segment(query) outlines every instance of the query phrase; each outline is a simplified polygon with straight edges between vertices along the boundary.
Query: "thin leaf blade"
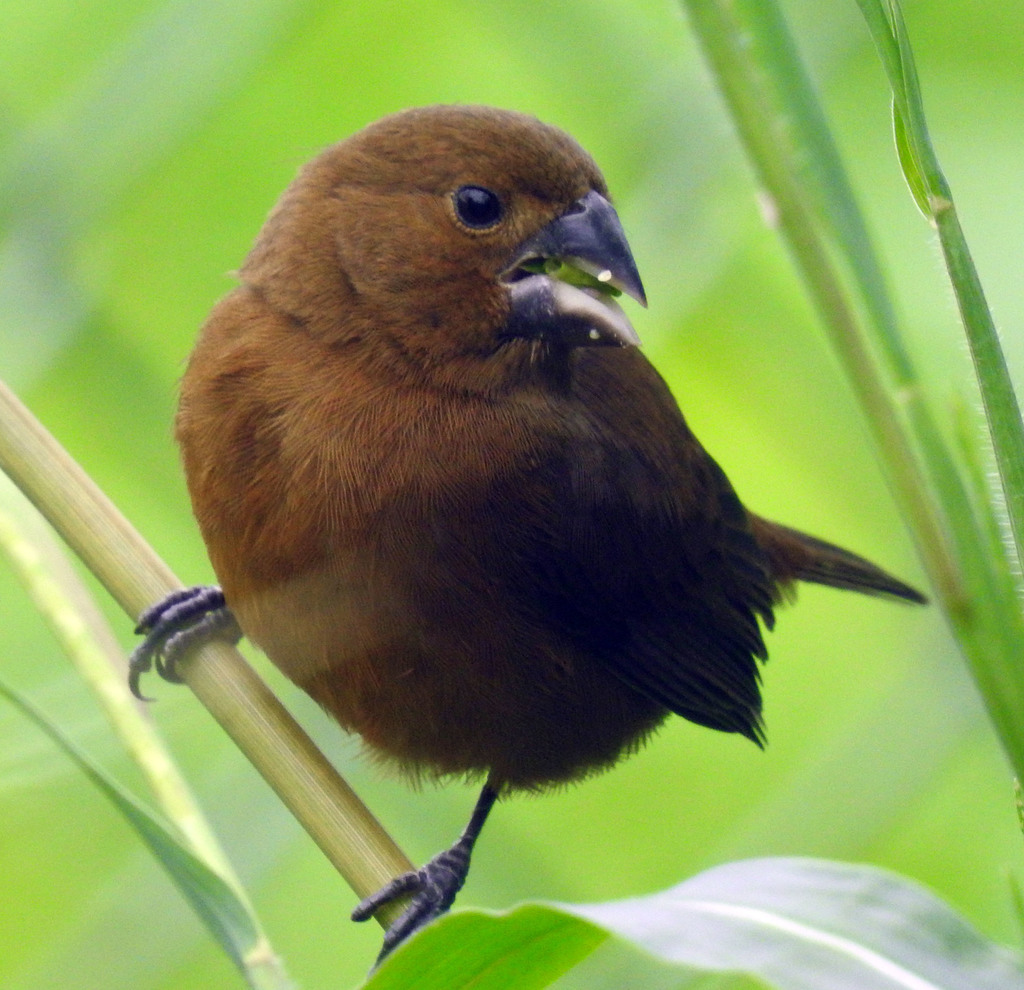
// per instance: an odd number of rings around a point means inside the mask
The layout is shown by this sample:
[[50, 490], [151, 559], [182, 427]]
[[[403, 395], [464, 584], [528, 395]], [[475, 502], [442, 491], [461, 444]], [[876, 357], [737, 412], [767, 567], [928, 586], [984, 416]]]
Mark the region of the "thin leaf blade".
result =
[[163, 865], [168, 874], [224, 950], [244, 972], [248, 958], [259, 949], [260, 937], [259, 928], [246, 906], [236, 895], [229, 885], [192, 852], [182, 838], [154, 812], [137, 799], [106, 771], [94, 761], [48, 717], [16, 689], [0, 680], [0, 694], [20, 710], [64, 752], [113, 804]]
[[927, 188], [915, 153], [914, 144], [908, 133], [907, 125], [898, 105], [894, 100], [892, 109], [894, 139], [899, 163], [905, 180], [917, 207], [925, 218], [931, 219], [932, 214]]

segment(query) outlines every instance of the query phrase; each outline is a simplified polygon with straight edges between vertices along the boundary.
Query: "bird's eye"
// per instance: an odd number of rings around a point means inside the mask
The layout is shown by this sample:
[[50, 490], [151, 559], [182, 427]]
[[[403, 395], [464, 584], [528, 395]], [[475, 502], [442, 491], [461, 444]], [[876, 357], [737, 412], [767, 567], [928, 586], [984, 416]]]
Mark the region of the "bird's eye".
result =
[[502, 218], [504, 210], [503, 205], [497, 194], [485, 188], [472, 185], [465, 185], [453, 192], [453, 201], [456, 214], [459, 220], [468, 227], [479, 230], [490, 228], [497, 224]]

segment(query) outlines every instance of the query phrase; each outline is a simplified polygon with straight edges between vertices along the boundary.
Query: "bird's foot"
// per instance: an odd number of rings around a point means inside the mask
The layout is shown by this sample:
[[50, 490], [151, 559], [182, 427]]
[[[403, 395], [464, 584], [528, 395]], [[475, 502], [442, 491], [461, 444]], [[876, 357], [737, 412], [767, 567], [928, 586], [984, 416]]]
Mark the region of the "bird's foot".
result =
[[398, 876], [374, 894], [362, 901], [351, 914], [354, 921], [367, 921], [378, 909], [394, 900], [412, 894], [410, 902], [404, 911], [387, 929], [377, 963], [381, 962], [397, 946], [416, 931], [449, 910], [464, 883], [469, 869], [470, 849], [462, 845], [462, 839], [454, 845], [436, 856], [421, 868]]
[[242, 635], [233, 614], [227, 606], [221, 589], [216, 586], [196, 586], [172, 593], [143, 612], [135, 630], [137, 634], [146, 634], [143, 642], [133, 651], [129, 660], [129, 686], [135, 696], [146, 701], [139, 688], [140, 677], [155, 665], [158, 674], [167, 681], [181, 683], [176, 664], [189, 649], [214, 639], [222, 639], [236, 644]]
[[377, 965], [381, 962], [400, 944], [415, 932], [450, 909], [468, 874], [472, 850], [489, 813], [497, 798], [497, 790], [488, 783], [482, 790], [468, 825], [458, 840], [419, 869], [400, 875], [358, 905], [351, 916], [354, 921], [366, 921], [382, 907], [399, 898], [412, 895], [410, 902], [401, 915], [386, 930]]

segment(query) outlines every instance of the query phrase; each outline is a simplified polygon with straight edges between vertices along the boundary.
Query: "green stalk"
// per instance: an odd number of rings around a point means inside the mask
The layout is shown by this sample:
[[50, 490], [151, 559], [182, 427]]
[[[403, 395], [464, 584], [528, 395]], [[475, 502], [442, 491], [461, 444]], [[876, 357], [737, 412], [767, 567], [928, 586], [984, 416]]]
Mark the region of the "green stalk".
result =
[[[779, 226], [862, 407], [893, 494], [914, 537], [918, 552], [964, 653], [1004, 747], [1018, 775], [1024, 773], [1024, 678], [1020, 674], [1020, 657], [1024, 655], [1024, 626], [1012, 570], [998, 541], [996, 514], [986, 493], [967, 481], [925, 401], [925, 390], [904, 347], [879, 264], [826, 122], [774, 0], [682, 0], [757, 175], [774, 204]], [[948, 195], [933, 198], [940, 230], [951, 210], [941, 207]], [[907, 106], [912, 130], [922, 122], [919, 105]], [[886, 66], [897, 63], [892, 44], [881, 52]], [[1001, 363], [991, 358], [991, 336], [981, 351], [991, 366]], [[994, 401], [1002, 410], [1009, 407], [1005, 393]], [[964, 254], [953, 251], [954, 262], [962, 265]], [[878, 0], [860, 0], [863, 9]], [[1024, 471], [1024, 456], [1016, 464]]]
[[[239, 653], [224, 643], [210, 643], [183, 660], [179, 670], [184, 680], [276, 792], [360, 898], [376, 891], [394, 876], [412, 868], [408, 859]], [[181, 586], [180, 582], [68, 454], [3, 384], [0, 382], [0, 465], [134, 621], [145, 607]], [[385, 926], [401, 912], [401, 903], [391, 903], [379, 912], [378, 919]]]
[[857, 0], [871, 32], [893, 90], [894, 127], [900, 164], [918, 208], [936, 228], [975, 367], [990, 431], [1008, 518], [1014, 539], [1017, 569], [1024, 558], [1024, 424], [998, 336], [974, 263], [962, 232], [951, 191], [940, 166], [929, 136], [915, 63], [898, 0], [888, 0], [886, 9], [879, 0]]
[[[683, 0], [685, 7], [764, 189], [771, 198], [775, 216], [860, 401], [882, 457], [893, 492], [909, 520], [928, 573], [944, 600], [957, 604], [963, 595], [943, 532], [944, 527], [902, 424], [901, 407], [918, 402], [911, 366], [895, 334], [887, 334], [888, 348], [901, 370], [903, 393], [899, 397], [882, 381], [870, 352], [860, 307], [869, 301], [851, 293], [823, 220], [822, 192], [840, 200], [850, 216], [859, 216], [836, 153], [784, 25], [772, 1]], [[818, 169], [826, 180], [808, 173], [811, 167]]]

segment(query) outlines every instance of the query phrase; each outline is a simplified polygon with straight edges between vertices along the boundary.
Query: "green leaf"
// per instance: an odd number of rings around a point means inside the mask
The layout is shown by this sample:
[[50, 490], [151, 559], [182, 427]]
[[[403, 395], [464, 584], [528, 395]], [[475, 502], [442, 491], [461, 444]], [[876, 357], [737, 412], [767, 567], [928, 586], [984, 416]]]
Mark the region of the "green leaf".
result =
[[893, 100], [893, 121], [894, 137], [898, 158], [905, 180], [918, 208], [926, 218], [931, 218], [931, 208], [929, 204], [928, 192], [915, 155], [913, 143], [908, 135], [906, 123], [897, 103]]
[[1007, 990], [1024, 987], [1024, 959], [987, 941], [946, 904], [917, 884], [882, 869], [809, 859], [779, 858], [749, 860], [716, 867], [660, 895], [571, 910], [664, 958], [715, 971], [743, 969], [781, 988], [849, 988], [859, 990]]
[[592, 274], [560, 258], [542, 258], [526, 262], [521, 266], [524, 270], [547, 275], [572, 285], [594, 289], [605, 295], [616, 297], [621, 296], [621, 291], [607, 282], [602, 282]]
[[366, 984], [367, 990], [453, 990], [470, 986], [475, 990], [504, 990], [511, 987], [521, 990], [545, 987], [589, 954], [608, 938], [608, 933], [583, 920], [545, 906], [526, 905], [498, 915], [477, 911], [461, 911], [445, 917], [396, 951]]
[[121, 813], [163, 865], [172, 879], [227, 954], [244, 970], [249, 956], [259, 948], [258, 927], [245, 906], [221, 878], [194, 855], [178, 834], [155, 813], [138, 800], [63, 733], [57, 725], [22, 694], [0, 679], [0, 693], [27, 716], [69, 756]]
[[417, 990], [506, 987], [540, 988], [613, 935], [648, 954], [635, 956], [628, 986], [648, 986], [647, 975], [669, 964], [679, 972], [672, 987], [703, 987], [711, 977], [735, 974], [784, 990], [1019, 990], [1024, 989], [1024, 958], [986, 940], [945, 903], [915, 883], [877, 868], [808, 859], [778, 858], [742, 861], [713, 868], [660, 894], [594, 905], [523, 906], [499, 916], [463, 911], [437, 922], [395, 953], [368, 982], [367, 990], [406, 987]]

